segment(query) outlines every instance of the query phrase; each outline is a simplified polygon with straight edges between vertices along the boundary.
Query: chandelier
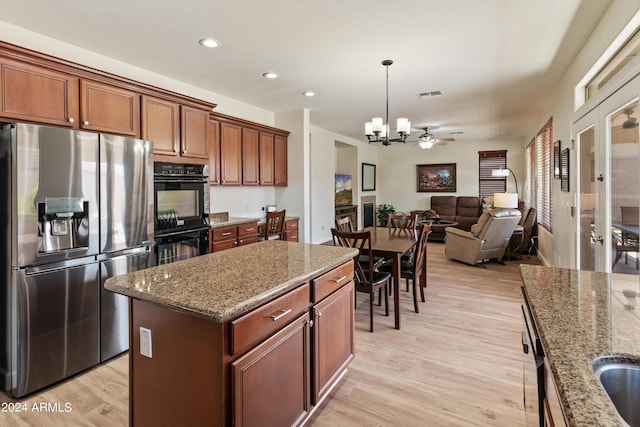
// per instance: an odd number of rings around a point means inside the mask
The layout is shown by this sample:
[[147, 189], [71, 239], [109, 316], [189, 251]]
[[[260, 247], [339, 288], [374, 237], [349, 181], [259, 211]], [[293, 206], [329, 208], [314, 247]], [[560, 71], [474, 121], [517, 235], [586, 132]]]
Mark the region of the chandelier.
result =
[[392, 142], [398, 142], [405, 143], [410, 132], [410, 123], [407, 118], [397, 118], [396, 131], [399, 135], [397, 138], [389, 138], [390, 129], [389, 124], [389, 66], [393, 64], [392, 60], [387, 59], [382, 61], [382, 65], [386, 67], [386, 116], [383, 123], [383, 118], [379, 117], [374, 117], [371, 122], [365, 122], [365, 135], [367, 136], [369, 144], [370, 143], [382, 142], [383, 146], [388, 146]]

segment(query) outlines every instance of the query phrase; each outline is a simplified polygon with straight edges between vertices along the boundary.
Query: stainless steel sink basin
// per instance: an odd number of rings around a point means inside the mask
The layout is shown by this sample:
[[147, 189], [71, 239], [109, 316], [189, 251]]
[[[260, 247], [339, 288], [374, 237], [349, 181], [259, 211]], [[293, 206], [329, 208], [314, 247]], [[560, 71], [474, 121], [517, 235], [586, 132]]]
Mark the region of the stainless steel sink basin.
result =
[[604, 357], [596, 359], [593, 363], [593, 369], [596, 376], [602, 385], [618, 414], [623, 420], [631, 426], [640, 426], [640, 406], [638, 403], [640, 399], [640, 360], [636, 360], [630, 361], [619, 358], [612, 358]]

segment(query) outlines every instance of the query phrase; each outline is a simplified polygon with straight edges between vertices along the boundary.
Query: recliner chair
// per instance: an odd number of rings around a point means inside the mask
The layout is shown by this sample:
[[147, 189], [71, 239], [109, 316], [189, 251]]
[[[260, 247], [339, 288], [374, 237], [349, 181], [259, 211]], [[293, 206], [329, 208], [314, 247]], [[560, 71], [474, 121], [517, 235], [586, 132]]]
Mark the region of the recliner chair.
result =
[[477, 223], [471, 226], [471, 231], [466, 231], [451, 227], [445, 228], [445, 254], [448, 258], [458, 260], [472, 265], [494, 259], [501, 261], [510, 239], [521, 217], [520, 211], [516, 209], [497, 208], [482, 214]]

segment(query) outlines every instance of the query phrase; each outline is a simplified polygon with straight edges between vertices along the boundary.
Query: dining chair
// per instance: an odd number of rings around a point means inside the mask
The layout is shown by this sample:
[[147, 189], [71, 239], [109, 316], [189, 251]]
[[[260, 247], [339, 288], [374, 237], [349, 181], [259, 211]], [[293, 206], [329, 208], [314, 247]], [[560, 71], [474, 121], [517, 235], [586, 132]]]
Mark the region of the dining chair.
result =
[[[404, 213], [389, 214], [388, 226], [392, 228], [403, 229], [408, 229], [415, 230], [420, 223], [418, 219], [418, 214], [409, 215], [405, 215]], [[414, 254], [413, 249], [407, 253], [402, 255], [402, 261], [412, 262]]]
[[410, 215], [400, 214], [396, 213], [394, 214], [390, 214], [388, 220], [388, 227], [395, 228], [411, 229], [415, 229], [419, 223], [418, 218], [418, 214]]
[[639, 222], [639, 207], [635, 206], [621, 206], [621, 223], [622, 225], [619, 233], [613, 233], [613, 243], [616, 253], [612, 268], [613, 268], [622, 257], [624, 255], [626, 265], [628, 262], [628, 253], [630, 252], [635, 253], [636, 261], [636, 268], [638, 269], [640, 262], [640, 240], [637, 233], [631, 232], [627, 230], [622, 226], [626, 225], [637, 226]]
[[342, 231], [352, 232], [354, 231], [354, 227], [351, 218], [351, 216], [345, 216], [341, 218], [335, 218], [335, 225], [337, 230]]
[[[354, 279], [356, 292], [366, 292], [369, 296], [370, 332], [373, 332], [373, 305], [376, 289], [378, 292], [378, 306], [380, 306], [382, 297], [384, 294], [385, 306], [385, 316], [389, 315], [388, 289], [392, 277], [390, 273], [375, 270], [373, 264], [373, 254], [371, 246], [371, 235], [370, 231], [361, 231], [351, 232], [341, 231], [331, 228], [334, 244], [345, 247], [355, 248], [359, 251], [355, 258]], [[359, 259], [363, 256], [368, 256], [368, 262], [364, 263]]]
[[[427, 240], [431, 231], [429, 225], [424, 224], [418, 227], [417, 234], [417, 240], [411, 261], [401, 260], [400, 269], [400, 277], [406, 280], [407, 288], [407, 292], [411, 281], [412, 286], [414, 306], [415, 313], [419, 313], [418, 296], [418, 288], [420, 291], [421, 302], [425, 302], [424, 287], [425, 289], [428, 283], [419, 283], [426, 268], [426, 260]], [[392, 263], [386, 263], [380, 267], [380, 271], [392, 272]]]
[[280, 211], [268, 212], [267, 211], [265, 229], [265, 233], [259, 235], [259, 240], [278, 240], [283, 239], [284, 226], [286, 211], [284, 209]]

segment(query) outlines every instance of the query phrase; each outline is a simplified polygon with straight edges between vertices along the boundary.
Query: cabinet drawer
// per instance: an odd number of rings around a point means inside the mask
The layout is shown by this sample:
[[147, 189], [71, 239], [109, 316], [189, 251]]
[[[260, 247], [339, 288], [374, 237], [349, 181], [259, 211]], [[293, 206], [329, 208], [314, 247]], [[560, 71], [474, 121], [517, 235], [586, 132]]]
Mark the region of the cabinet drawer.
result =
[[226, 227], [214, 228], [212, 233], [214, 241], [226, 240], [231, 239], [235, 239], [237, 236], [237, 226], [231, 226], [230, 227]]
[[285, 224], [285, 229], [288, 230], [297, 230], [298, 228], [298, 221], [296, 220], [292, 220], [290, 221], [286, 221]]
[[257, 222], [254, 222], [250, 223], [242, 224], [237, 227], [238, 231], [238, 236], [244, 236], [257, 235], [258, 233], [258, 226]]
[[313, 280], [312, 285], [312, 302], [318, 302], [336, 290], [353, 280], [354, 272], [353, 261], [351, 260], [346, 263], [336, 268]]
[[235, 320], [230, 322], [231, 334], [231, 355], [236, 354], [247, 348], [251, 345], [269, 336], [286, 325], [309, 308], [309, 283], [305, 284], [267, 304], [258, 308]]

